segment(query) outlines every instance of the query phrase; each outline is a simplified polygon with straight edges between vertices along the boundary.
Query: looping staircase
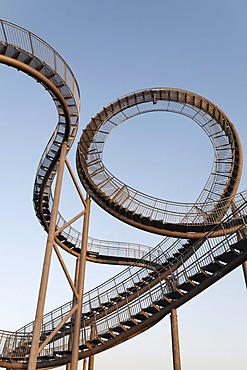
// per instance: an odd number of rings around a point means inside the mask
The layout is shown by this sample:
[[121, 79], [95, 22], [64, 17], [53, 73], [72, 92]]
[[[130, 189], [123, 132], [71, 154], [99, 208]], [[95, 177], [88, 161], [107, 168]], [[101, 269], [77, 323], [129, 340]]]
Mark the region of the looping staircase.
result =
[[[159, 212], [152, 206], [152, 219], [142, 211], [138, 213], [134, 196], [128, 206], [124, 203], [133, 189], [123, 185], [103, 168], [104, 177], [100, 176], [101, 168], [99, 154], [103, 148], [99, 139], [105, 139], [113, 126], [117, 126], [119, 122], [115, 120], [116, 111], [121, 121], [135, 115], [137, 107], [145, 112], [156, 106], [158, 110], [182, 111], [187, 117], [195, 113], [194, 120], [204, 128], [215, 144], [218, 157], [211, 176], [198, 200], [191, 212], [181, 212], [179, 223], [162, 222], [162, 230], [171, 228], [181, 237], [168, 237], [152, 249], [132, 244], [121, 243], [118, 256], [101, 251], [108, 249], [108, 253], [114, 243], [90, 239], [87, 258], [95, 262], [130, 264], [128, 268], [99, 286], [84, 294], [82, 307], [79, 352], [79, 359], [104, 351], [148, 329], [170, 312], [172, 308], [177, 308], [230, 272], [247, 259], [246, 222], [247, 208], [246, 204], [247, 196], [246, 192], [235, 195], [241, 172], [241, 149], [237, 134], [233, 126], [220, 110], [209, 102], [192, 93], [177, 91], [173, 89], [153, 89], [143, 92], [139, 92], [123, 98], [113, 103], [92, 120], [90, 124], [94, 129], [94, 133], [87, 128], [84, 132], [78, 148], [77, 158], [78, 172], [87, 191], [102, 207], [126, 222], [150, 231], [159, 230]], [[62, 143], [66, 141], [68, 151], [76, 135], [78, 125], [80, 102], [79, 88], [71, 70], [63, 59], [47, 44], [36, 36], [16, 25], [0, 20], [0, 62], [21, 70], [40, 82], [51, 96], [58, 111], [58, 123], [40, 160], [35, 180], [33, 197], [36, 214], [45, 230], [49, 229], [52, 205], [51, 187], [59, 165], [59, 155]], [[75, 304], [71, 301], [44, 315], [42, 329], [40, 336], [40, 345], [45, 344], [38, 357], [37, 368], [48, 368], [62, 365], [71, 362], [71, 340], [75, 323], [74, 317], [69, 315]], [[13, 369], [27, 368], [32, 340], [34, 321], [14, 332], [0, 331], [0, 366]], [[56, 236], [56, 243], [75, 256], [80, 253], [80, 234], [70, 226]], [[58, 213], [57, 222], [57, 229], [66, 224], [64, 218]], [[207, 227], [202, 225], [201, 219], [206, 220]], [[230, 163], [225, 164], [230, 152]], [[178, 230], [186, 225], [186, 230]], [[203, 227], [198, 234], [196, 229]], [[109, 131], [101, 130], [107, 126]], [[94, 148], [96, 141], [99, 146]], [[228, 179], [223, 181], [224, 176]]]

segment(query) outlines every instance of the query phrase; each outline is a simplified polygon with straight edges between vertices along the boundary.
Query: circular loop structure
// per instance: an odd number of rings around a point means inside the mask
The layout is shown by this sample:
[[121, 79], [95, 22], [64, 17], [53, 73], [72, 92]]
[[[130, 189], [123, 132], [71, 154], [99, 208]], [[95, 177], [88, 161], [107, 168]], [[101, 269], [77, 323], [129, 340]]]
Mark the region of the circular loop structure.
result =
[[[225, 114], [216, 106], [208, 100], [194, 93], [182, 90], [169, 88], [153, 88], [134, 92], [115, 101], [106, 107], [93, 118], [82, 133], [77, 152], [77, 167], [80, 178], [85, 188], [94, 200], [105, 210], [121, 220], [141, 229], [163, 235], [190, 238], [198, 238], [211, 229], [223, 218], [232, 201], [232, 197], [236, 194], [241, 175], [242, 165], [242, 151], [239, 137], [233, 124]], [[104, 144], [111, 131], [122, 123], [135, 116], [146, 113], [157, 112], [170, 112], [186, 116], [198, 124], [208, 136], [213, 146], [215, 155], [212, 171], [204, 188], [195, 203], [178, 203], [155, 198], [140, 192], [128, 186], [111, 174], [104, 165], [102, 159]], [[226, 227], [231, 231], [231, 224]]]

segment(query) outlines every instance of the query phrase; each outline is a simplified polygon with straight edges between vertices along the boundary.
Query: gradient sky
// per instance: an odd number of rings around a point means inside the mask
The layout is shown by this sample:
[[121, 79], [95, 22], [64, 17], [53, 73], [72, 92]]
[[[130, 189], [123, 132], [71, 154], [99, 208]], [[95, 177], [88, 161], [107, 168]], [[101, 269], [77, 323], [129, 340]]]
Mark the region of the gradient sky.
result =
[[[117, 98], [139, 89], [158, 86], [175, 87], [192, 91], [206, 97], [221, 108], [235, 124], [241, 139], [245, 158], [247, 154], [246, 102], [247, 98], [247, 3], [243, 0], [191, 0], [187, 1], [145, 0], [119, 1], [115, 0], [42, 0], [0, 0], [0, 17], [23, 27], [38, 35], [56, 49], [72, 68], [80, 87], [82, 101], [79, 133], [101, 108]], [[32, 187], [39, 159], [57, 121], [56, 112], [49, 95], [33, 80], [9, 67], [0, 65], [1, 129], [1, 216], [1, 270], [0, 329], [15, 330], [34, 319], [46, 235], [36, 219], [32, 206]], [[191, 120], [167, 114], [134, 119], [114, 131], [106, 144], [104, 159], [110, 171], [131, 186], [152, 195], [176, 201], [194, 201], [205, 183], [212, 167], [213, 152], [207, 137]], [[182, 370], [246, 370], [247, 357], [246, 346], [247, 321], [246, 316], [246, 292], [241, 267], [178, 309], [182, 366]], [[172, 370], [169, 316], [142, 335], [95, 357], [95, 370], [164, 370]], [[126, 241], [154, 245], [163, 238], [131, 228], [116, 220], [93, 204], [90, 227], [90, 235], [97, 238]], [[46, 307], [46, 312], [70, 300], [71, 293], [54, 257]], [[117, 272], [119, 268], [87, 264], [86, 287], [91, 288]], [[66, 177], [61, 202], [62, 208], [69, 217], [81, 208], [72, 185]], [[247, 189], [246, 164], [245, 160], [240, 190]], [[75, 144], [68, 157], [75, 170]], [[65, 257], [72, 272], [74, 260], [69, 255]]]

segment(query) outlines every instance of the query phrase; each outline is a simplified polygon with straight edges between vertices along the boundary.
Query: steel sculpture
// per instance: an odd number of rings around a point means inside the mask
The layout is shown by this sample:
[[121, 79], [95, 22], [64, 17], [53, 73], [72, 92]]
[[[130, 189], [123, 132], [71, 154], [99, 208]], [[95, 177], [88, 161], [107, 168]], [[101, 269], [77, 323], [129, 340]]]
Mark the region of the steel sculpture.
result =
[[[85, 198], [66, 159], [66, 155], [74, 140], [77, 132], [80, 107], [80, 97], [78, 85], [72, 72], [61, 56], [45, 42], [25, 29], [5, 21], [0, 20], [0, 62], [22, 71], [43, 85], [52, 97], [58, 112], [58, 123], [41, 158], [35, 180], [33, 198], [36, 215], [48, 235], [39, 296], [35, 320], [14, 332], [0, 331], [0, 366], [12, 369], [50, 368], [70, 363], [73, 370], [77, 368], [78, 360], [89, 357], [119, 344], [148, 329], [167, 315], [246, 261], [247, 257], [246, 226], [247, 204], [247, 192], [237, 193], [242, 167], [242, 153], [240, 141], [234, 125], [222, 111], [207, 99], [191, 92], [168, 88], [153, 88], [135, 92], [113, 102], [94, 117], [83, 131], [77, 150], [77, 170], [86, 192]], [[191, 204], [169, 202], [143, 194], [120, 181], [106, 169], [102, 161], [104, 144], [112, 129], [133, 116], [153, 111], [171, 112], [187, 116], [197, 123], [207, 134], [215, 151], [213, 169], [205, 186], [195, 203]], [[153, 248], [135, 244], [111, 242], [88, 238], [88, 229], [91, 198], [112, 215], [129, 224], [147, 231], [166, 236], [164, 240]], [[47, 281], [49, 277], [50, 258], [54, 249], [72, 289], [74, 299], [55, 310], [43, 315]], [[122, 272], [83, 295], [85, 259], [100, 263], [118, 263], [131, 265]], [[67, 167], [82, 201], [83, 211], [67, 222], [58, 211], [64, 165]], [[74, 284], [59, 251], [60, 246], [78, 260]], [[72, 228], [73, 222], [83, 217], [83, 234]], [[52, 183], [56, 180], [54, 195], [52, 193]]]

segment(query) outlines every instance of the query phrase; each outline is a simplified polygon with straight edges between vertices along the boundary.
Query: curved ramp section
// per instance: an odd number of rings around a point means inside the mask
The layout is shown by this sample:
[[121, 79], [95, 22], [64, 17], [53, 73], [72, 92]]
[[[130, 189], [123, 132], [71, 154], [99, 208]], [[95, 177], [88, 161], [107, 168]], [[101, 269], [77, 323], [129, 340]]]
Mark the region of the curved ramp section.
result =
[[[77, 152], [77, 168], [82, 184], [94, 200], [105, 210], [121, 220], [131, 225], [147, 231], [169, 236], [192, 238], [200, 238], [220, 221], [231, 204], [231, 199], [236, 193], [240, 179], [242, 167], [242, 153], [240, 141], [234, 126], [227, 116], [216, 106], [206, 99], [194, 93], [182, 90], [166, 88], [155, 88], [135, 92], [115, 101], [106, 107], [93, 118], [84, 130], [81, 136]], [[197, 200], [194, 204], [188, 204], [173, 202], [155, 198], [144, 194], [130, 187], [119, 180], [107, 170], [102, 161], [104, 143], [112, 130], [122, 123], [135, 116], [156, 111], [176, 113], [190, 118], [202, 128], [209, 138], [215, 151], [215, 158], [212, 171], [204, 188]]]
[[0, 20], [0, 62], [20, 70], [34, 78], [38, 82], [49, 92], [55, 104], [58, 114], [58, 122], [54, 132], [49, 141], [42, 156], [38, 167], [34, 185], [33, 199], [36, 214], [44, 228], [48, 230], [49, 226], [51, 205], [52, 201], [51, 190], [51, 186], [57, 171], [57, 164], [61, 148], [62, 142], [66, 141], [69, 149], [73, 143], [77, 132], [79, 119], [80, 99], [79, 87], [71, 70], [64, 60], [54, 49], [41, 39], [27, 30], [6, 21]]

